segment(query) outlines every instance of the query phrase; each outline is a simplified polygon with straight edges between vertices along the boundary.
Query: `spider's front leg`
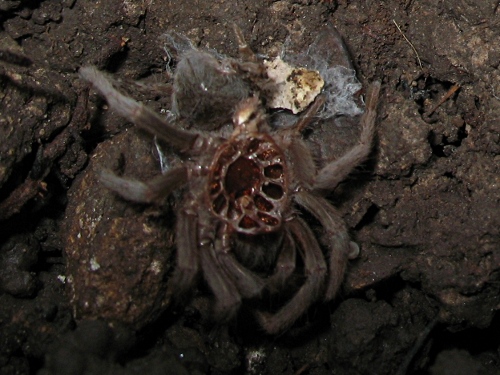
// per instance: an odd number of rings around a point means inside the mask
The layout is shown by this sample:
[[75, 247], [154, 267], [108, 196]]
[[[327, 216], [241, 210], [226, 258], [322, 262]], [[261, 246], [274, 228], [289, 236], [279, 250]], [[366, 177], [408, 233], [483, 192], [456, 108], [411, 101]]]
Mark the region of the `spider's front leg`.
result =
[[259, 60], [246, 41], [240, 28], [235, 24], [233, 24], [233, 28], [237, 39], [239, 52], [242, 62], [237, 61], [233, 60], [232, 62], [233, 66], [242, 72], [247, 73], [254, 77], [266, 77], [266, 69], [262, 62]]
[[174, 126], [150, 109], [138, 102], [122, 94], [117, 90], [113, 86], [106, 76], [95, 67], [90, 66], [80, 68], [80, 76], [92, 84], [106, 99], [110, 107], [126, 119], [132, 122], [141, 128], [160, 138], [178, 150], [194, 153], [204, 150], [206, 146], [206, 140], [198, 134], [184, 130], [179, 127]]
[[370, 153], [375, 132], [375, 120], [376, 120], [378, 100], [380, 91], [380, 82], [374, 82], [369, 89], [366, 100], [366, 107], [365, 112], [362, 116], [361, 121], [361, 135], [358, 144], [351, 149], [344, 155], [340, 158], [331, 162], [324, 167], [317, 173], [313, 186], [313, 190], [319, 193], [330, 192], [351, 173], [353, 169], [363, 162]]

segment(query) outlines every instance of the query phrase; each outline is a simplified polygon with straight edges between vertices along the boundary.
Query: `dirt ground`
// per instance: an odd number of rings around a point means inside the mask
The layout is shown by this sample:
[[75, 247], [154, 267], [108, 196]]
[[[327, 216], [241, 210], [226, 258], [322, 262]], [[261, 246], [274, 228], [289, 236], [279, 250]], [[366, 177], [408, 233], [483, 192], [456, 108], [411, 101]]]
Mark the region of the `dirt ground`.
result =
[[[84, 0], [44, 1], [0, 0], [0, 8], [0, 314], [0, 374], [171, 374], [500, 374], [500, 166], [500, 30], [498, 1], [441, 0], [335, 1], [254, 1]], [[154, 89], [138, 90], [130, 94], [158, 111], [170, 108], [165, 33], [173, 30], [188, 36], [198, 46], [236, 57], [237, 50], [232, 24], [238, 24], [255, 52], [275, 57], [290, 37], [305, 50], [328, 22], [344, 36], [360, 81], [366, 86], [377, 79], [382, 82], [375, 150], [370, 159], [331, 196], [361, 249], [361, 257], [351, 262], [341, 295], [332, 303], [315, 305], [295, 326], [278, 337], [266, 336], [243, 312], [232, 324], [215, 326], [209, 319], [210, 294], [201, 286], [192, 300], [173, 306], [165, 293], [165, 282], [173, 266], [175, 204], [153, 207], [129, 204], [104, 189], [96, 180], [96, 172], [103, 165], [144, 180], [159, 172], [151, 140], [138, 134], [130, 125], [106, 109], [106, 104], [77, 76], [79, 66], [91, 64], [115, 74], [125, 82], [139, 81]], [[339, 145], [354, 141], [339, 136]]]

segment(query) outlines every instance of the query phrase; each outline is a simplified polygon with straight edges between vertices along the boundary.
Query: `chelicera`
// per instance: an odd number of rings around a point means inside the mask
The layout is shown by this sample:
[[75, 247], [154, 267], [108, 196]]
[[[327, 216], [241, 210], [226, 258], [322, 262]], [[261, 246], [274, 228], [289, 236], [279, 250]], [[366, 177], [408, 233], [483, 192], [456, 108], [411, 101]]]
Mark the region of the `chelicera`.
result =
[[[350, 240], [346, 226], [337, 210], [325, 197], [365, 159], [371, 151], [380, 83], [373, 84], [366, 95], [366, 109], [360, 120], [361, 133], [358, 143], [343, 156], [317, 169], [312, 153], [303, 138], [303, 130], [313, 123], [326, 97], [320, 94], [307, 109], [296, 117], [296, 123], [287, 127], [275, 127], [270, 123], [266, 108], [260, 98], [259, 83], [266, 80], [264, 65], [251, 51], [238, 32], [242, 59], [220, 58], [206, 52], [193, 49], [183, 54], [175, 74], [173, 100], [176, 108], [186, 108], [185, 114], [180, 109], [174, 118], [166, 119], [115, 89], [110, 79], [93, 67], [82, 68], [79, 73], [104, 96], [112, 109], [128, 120], [170, 145], [182, 160], [151, 181], [145, 183], [116, 175], [108, 170], [101, 171], [100, 180], [105, 186], [130, 201], [152, 203], [167, 196], [176, 190], [183, 190], [182, 200], [176, 213], [176, 227], [177, 265], [169, 281], [171, 293], [179, 297], [195, 287], [199, 274], [203, 277], [215, 296], [214, 313], [219, 320], [226, 320], [235, 316], [243, 300], [260, 298], [264, 293], [279, 293], [295, 284], [290, 282], [292, 274], [303, 272], [304, 280], [293, 296], [275, 312], [256, 311], [257, 320], [267, 333], [276, 334], [291, 326], [314, 302], [332, 300], [340, 288], [348, 260], [359, 253], [359, 247]], [[200, 113], [210, 113], [210, 107], [229, 104], [232, 109], [225, 119], [218, 107], [213, 111], [222, 125], [212, 125], [210, 115], [200, 119]], [[321, 235], [310, 227], [302, 215], [305, 210], [322, 226]], [[194, 125], [189, 128], [184, 122], [194, 119]]]

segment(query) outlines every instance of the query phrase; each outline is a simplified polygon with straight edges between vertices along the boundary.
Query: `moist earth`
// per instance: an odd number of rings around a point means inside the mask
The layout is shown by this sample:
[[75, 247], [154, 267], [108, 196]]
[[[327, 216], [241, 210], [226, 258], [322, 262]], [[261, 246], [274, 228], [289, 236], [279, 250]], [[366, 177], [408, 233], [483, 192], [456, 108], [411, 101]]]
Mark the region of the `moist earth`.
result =
[[[500, 372], [500, 100], [498, 1], [290, 1], [137, 1], [109, 0], [28, 1], [0, 0], [0, 301], [0, 374], [100, 374], [104, 373], [249, 374], [495, 374]], [[210, 320], [210, 295], [202, 284], [186, 302], [172, 305], [164, 287], [173, 266], [175, 199], [167, 200], [159, 207], [130, 204], [102, 188], [95, 177], [102, 166], [142, 180], [155, 176], [160, 170], [153, 141], [112, 112], [77, 74], [79, 66], [92, 64], [117, 76], [127, 93], [161, 113], [170, 107], [170, 57], [165, 48], [167, 31], [185, 35], [198, 47], [236, 57], [237, 43], [232, 30], [235, 22], [242, 30], [253, 50], [264, 56], [276, 57], [291, 39], [297, 51], [306, 51], [326, 24], [334, 25], [344, 38], [363, 87], [376, 80], [382, 81], [375, 148], [369, 160], [330, 195], [361, 249], [360, 257], [350, 263], [341, 295], [332, 303], [315, 305], [293, 328], [276, 337], [265, 336], [245, 310], [231, 324], [217, 324]], [[335, 134], [335, 145], [320, 145], [337, 157], [356, 141], [357, 132], [346, 124], [320, 130]]]

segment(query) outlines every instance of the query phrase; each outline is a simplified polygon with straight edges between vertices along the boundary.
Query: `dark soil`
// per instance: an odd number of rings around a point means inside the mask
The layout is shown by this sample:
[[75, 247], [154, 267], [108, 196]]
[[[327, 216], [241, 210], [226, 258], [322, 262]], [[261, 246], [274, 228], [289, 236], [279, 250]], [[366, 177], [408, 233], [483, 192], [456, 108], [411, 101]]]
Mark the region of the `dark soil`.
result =
[[[187, 1], [77, 0], [57, 1], [1, 0], [0, 9], [0, 374], [103, 374], [107, 373], [238, 374], [500, 374], [500, 97], [499, 1], [400, 0], [378, 1]], [[341, 296], [333, 303], [313, 306], [308, 315], [279, 337], [265, 336], [244, 312], [232, 324], [216, 326], [207, 319], [211, 296], [202, 288], [186, 304], [171, 305], [164, 288], [176, 248], [172, 231], [176, 206], [166, 201], [164, 207], [131, 205], [103, 189], [96, 180], [96, 171], [103, 165], [144, 180], [159, 172], [151, 141], [108, 110], [104, 102], [76, 75], [79, 66], [91, 64], [115, 74], [125, 82], [140, 81], [152, 88], [130, 94], [158, 111], [170, 106], [164, 34], [171, 29], [188, 36], [196, 45], [234, 56], [238, 49], [231, 26], [237, 22], [255, 52], [275, 56], [289, 36], [307, 48], [327, 22], [333, 24], [344, 37], [360, 79], [365, 85], [380, 79], [383, 88], [377, 124], [378, 137], [372, 158], [332, 195], [361, 249], [361, 257], [351, 263]]]

